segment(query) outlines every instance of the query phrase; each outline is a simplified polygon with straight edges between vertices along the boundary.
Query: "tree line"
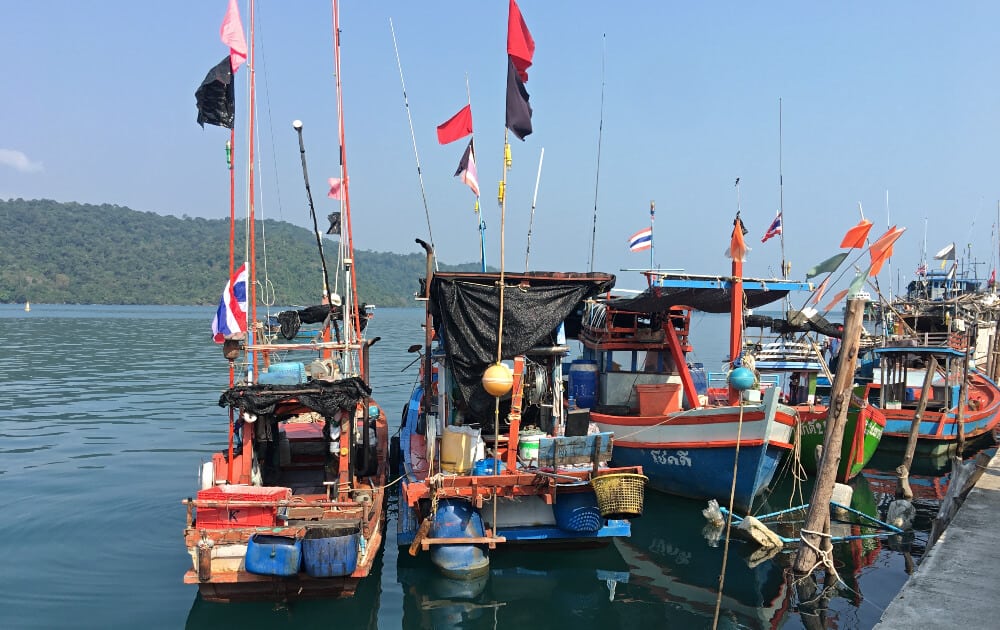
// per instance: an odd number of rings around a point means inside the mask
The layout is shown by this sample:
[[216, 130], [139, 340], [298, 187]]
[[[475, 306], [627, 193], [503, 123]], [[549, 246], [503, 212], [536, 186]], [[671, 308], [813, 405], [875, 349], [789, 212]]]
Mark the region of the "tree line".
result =
[[[229, 268], [229, 220], [166, 216], [115, 205], [95, 205], [39, 200], [0, 200], [0, 303], [24, 303], [196, 305], [217, 305]], [[265, 281], [263, 258], [267, 259], [267, 287], [258, 290], [258, 298], [283, 307], [317, 304], [322, 293], [322, 271], [313, 232], [286, 222], [268, 220], [257, 223], [258, 281]], [[354, 253], [360, 300], [380, 306], [413, 306], [419, 279], [426, 273], [424, 253], [403, 254], [358, 250]], [[325, 256], [331, 275], [337, 263], [336, 240], [324, 239]], [[442, 270], [477, 271], [478, 262], [461, 265], [441, 265]], [[237, 230], [237, 252], [243, 251], [242, 233]]]

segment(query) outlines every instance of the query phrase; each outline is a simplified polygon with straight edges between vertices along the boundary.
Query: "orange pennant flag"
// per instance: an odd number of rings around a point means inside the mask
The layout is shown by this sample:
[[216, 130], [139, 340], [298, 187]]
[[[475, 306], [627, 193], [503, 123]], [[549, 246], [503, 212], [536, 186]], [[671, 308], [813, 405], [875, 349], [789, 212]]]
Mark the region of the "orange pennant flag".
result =
[[827, 312], [833, 309], [834, 307], [839, 302], [847, 295], [848, 289], [844, 289], [836, 294], [833, 299], [828, 305], [824, 307], [823, 311]]
[[871, 269], [869, 275], [874, 276], [879, 273], [885, 261], [889, 259], [893, 253], [893, 245], [906, 229], [894, 226], [878, 239], [870, 248], [871, 260]]
[[841, 248], [858, 248], [863, 247], [866, 239], [872, 227], [872, 222], [866, 219], [862, 219], [859, 224], [853, 227], [847, 232], [840, 245]]
[[828, 284], [830, 277], [824, 279], [816, 291], [816, 294], [812, 301], [814, 304], [818, 304], [822, 298], [824, 294]]
[[724, 255], [735, 260], [744, 261], [749, 248], [746, 245], [744, 237], [744, 227], [741, 219], [737, 217], [735, 221], [730, 245]]

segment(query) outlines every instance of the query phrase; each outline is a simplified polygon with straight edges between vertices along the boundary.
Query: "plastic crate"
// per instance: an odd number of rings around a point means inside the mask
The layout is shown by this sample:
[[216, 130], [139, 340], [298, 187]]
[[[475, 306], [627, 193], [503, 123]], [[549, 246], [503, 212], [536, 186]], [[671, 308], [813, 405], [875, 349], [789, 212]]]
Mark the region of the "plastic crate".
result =
[[[270, 487], [243, 485], [223, 485], [197, 492], [197, 501], [207, 501], [224, 502], [225, 505], [214, 507], [198, 507], [196, 527], [200, 528], [215, 529], [235, 527], [254, 527], [258, 526], [273, 527], [277, 525], [278, 501], [291, 499], [291, 489], [284, 487]], [[234, 502], [243, 503], [260, 502], [260, 506], [246, 505], [229, 505]]]

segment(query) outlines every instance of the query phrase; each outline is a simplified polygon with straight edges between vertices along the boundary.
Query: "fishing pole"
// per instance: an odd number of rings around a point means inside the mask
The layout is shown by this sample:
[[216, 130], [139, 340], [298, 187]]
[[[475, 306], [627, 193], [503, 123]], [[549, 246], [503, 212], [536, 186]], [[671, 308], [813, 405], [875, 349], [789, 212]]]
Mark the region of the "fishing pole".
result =
[[594, 266], [596, 235], [596, 229], [598, 202], [599, 178], [601, 150], [603, 130], [604, 97], [605, 93], [605, 69], [606, 47], [606, 34], [602, 34], [602, 64], [601, 99], [598, 142], [597, 161], [597, 165], [595, 179], [595, 195], [591, 247], [589, 266], [589, 271], [593, 272]]
[[[408, 100], [403, 72], [392, 20], [390, 17], [390, 27], [401, 83], [403, 95], [404, 105], [407, 115], [415, 158], [418, 178], [428, 229], [428, 237], [432, 249], [435, 249], [430, 219], [429, 210], [415, 136], [411, 112], [408, 104]], [[437, 270], [437, 258], [435, 257], [434, 262]]]
[[302, 131], [303, 123], [299, 120], [295, 120], [292, 124], [297, 133], [303, 175], [306, 194], [322, 267], [324, 287], [324, 296], [332, 303], [332, 296], [330, 292], [327, 267], [323, 250], [322, 241], [318, 227], [314, 205], [309, 182], [304, 144]]
[[538, 169], [532, 204], [531, 208], [527, 238], [526, 256], [525, 267], [525, 272], [527, 273], [529, 269], [530, 246], [532, 230], [533, 220], [536, 206], [538, 189], [539, 187], [544, 155], [544, 147], [542, 147], [540, 155]]

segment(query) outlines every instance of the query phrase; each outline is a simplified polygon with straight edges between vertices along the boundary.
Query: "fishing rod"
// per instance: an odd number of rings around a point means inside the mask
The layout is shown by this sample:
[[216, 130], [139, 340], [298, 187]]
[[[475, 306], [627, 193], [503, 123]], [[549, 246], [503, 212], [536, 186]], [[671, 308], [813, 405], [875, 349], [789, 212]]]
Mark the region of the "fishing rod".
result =
[[605, 86], [606, 34], [602, 34], [602, 64], [601, 99], [598, 142], [597, 161], [597, 165], [595, 179], [595, 195], [591, 247], [589, 266], [589, 271], [593, 272], [594, 266], [596, 235], [596, 228], [598, 204], [599, 177], [601, 152], [603, 129], [603, 121]]
[[[422, 202], [424, 207], [428, 230], [428, 236], [431, 248], [435, 248], [430, 219], [429, 210], [418, 152], [411, 112], [409, 106], [402, 67], [392, 19], [390, 18], [390, 28], [400, 77], [404, 103], [404, 107], [406, 111], [409, 125], [416, 164], [418, 178], [421, 194]], [[435, 269], [437, 269], [437, 258], [434, 257]]]
[[324, 295], [332, 305], [332, 297], [329, 286], [328, 273], [320, 233], [318, 227], [316, 215], [309, 181], [302, 130], [303, 124], [300, 120], [295, 120], [292, 124], [297, 133], [303, 175], [306, 194], [315, 235], [322, 267], [324, 287]]
[[527, 273], [529, 269], [530, 246], [532, 230], [533, 220], [536, 206], [538, 189], [539, 187], [544, 155], [544, 147], [542, 147], [540, 155], [538, 169], [532, 204], [531, 208], [527, 238], [526, 256], [525, 267], [525, 272]]

